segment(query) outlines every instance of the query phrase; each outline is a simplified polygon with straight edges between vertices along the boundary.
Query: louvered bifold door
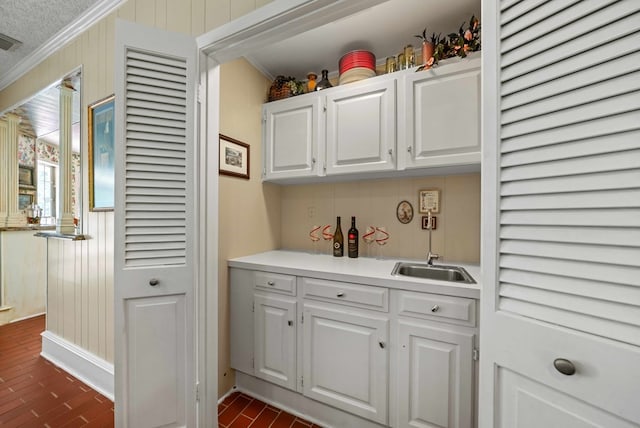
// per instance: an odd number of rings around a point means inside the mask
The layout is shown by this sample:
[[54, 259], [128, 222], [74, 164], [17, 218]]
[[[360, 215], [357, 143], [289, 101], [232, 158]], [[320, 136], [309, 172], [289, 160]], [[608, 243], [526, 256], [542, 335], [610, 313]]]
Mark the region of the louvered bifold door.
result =
[[194, 191], [194, 97], [195, 43], [192, 39], [155, 30], [142, 29], [135, 25], [118, 21], [116, 47], [116, 115], [118, 119], [115, 222], [116, 228], [115, 274], [116, 318], [123, 336], [117, 339], [116, 381], [116, 413], [119, 426], [194, 426], [195, 404], [195, 374], [194, 355], [195, 310], [194, 301]]
[[[498, 26], [495, 81], [497, 111], [484, 116], [497, 119], [495, 142], [485, 138], [483, 145], [495, 144], [495, 184], [484, 187], [497, 189], [495, 213], [497, 224], [495, 238], [495, 276], [484, 308], [496, 311], [485, 318], [498, 339], [487, 339], [511, 356], [500, 357], [496, 350], [498, 397], [504, 397], [501, 426], [530, 426], [520, 423], [538, 413], [530, 409], [545, 408], [541, 403], [556, 403], [561, 410], [546, 408], [554, 417], [538, 419], [539, 426], [581, 427], [581, 417], [597, 425], [610, 427], [627, 426], [628, 421], [640, 422], [637, 379], [640, 371], [640, 2], [636, 0], [608, 1], [576, 1], [500, 1], [495, 12]], [[568, 359], [577, 372], [563, 375], [553, 362], [558, 358]], [[581, 400], [598, 409], [593, 415], [579, 411]], [[627, 377], [635, 372], [635, 386]]]

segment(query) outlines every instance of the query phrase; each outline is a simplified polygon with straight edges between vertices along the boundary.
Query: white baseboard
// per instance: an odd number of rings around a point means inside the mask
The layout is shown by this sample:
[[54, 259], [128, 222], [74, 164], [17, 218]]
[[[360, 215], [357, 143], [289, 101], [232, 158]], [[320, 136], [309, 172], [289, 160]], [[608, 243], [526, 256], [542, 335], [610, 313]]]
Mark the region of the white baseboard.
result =
[[62, 338], [51, 332], [46, 330], [41, 334], [42, 338], [42, 349], [41, 356], [86, 384], [112, 401], [114, 401], [114, 365], [100, 358], [80, 347]]
[[384, 426], [343, 411], [308, 398], [300, 394], [262, 380], [236, 370], [236, 386], [237, 390], [299, 417], [321, 426], [330, 428], [335, 427], [386, 428]]

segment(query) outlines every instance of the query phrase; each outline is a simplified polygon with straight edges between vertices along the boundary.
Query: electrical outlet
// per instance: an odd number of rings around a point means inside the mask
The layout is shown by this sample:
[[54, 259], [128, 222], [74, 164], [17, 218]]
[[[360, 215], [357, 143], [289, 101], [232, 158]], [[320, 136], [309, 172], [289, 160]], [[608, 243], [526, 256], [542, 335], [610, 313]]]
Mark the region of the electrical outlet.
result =
[[[422, 229], [424, 230], [428, 230], [429, 228], [428, 220], [429, 216], [423, 216], [421, 217], [422, 221]], [[431, 220], [431, 229], [436, 231], [437, 227], [437, 217], [432, 215]]]
[[315, 207], [308, 207], [307, 210], [308, 218], [311, 219], [315, 217], [315, 211], [316, 211]]

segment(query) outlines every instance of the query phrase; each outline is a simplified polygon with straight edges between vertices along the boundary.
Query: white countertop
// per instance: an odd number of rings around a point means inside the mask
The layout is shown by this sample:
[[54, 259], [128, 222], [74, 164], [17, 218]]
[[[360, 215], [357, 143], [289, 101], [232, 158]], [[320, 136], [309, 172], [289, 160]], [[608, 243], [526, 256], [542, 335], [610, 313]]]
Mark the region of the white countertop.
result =
[[474, 265], [451, 262], [433, 263], [437, 265], [453, 265], [463, 267], [475, 280], [477, 284], [461, 284], [452, 282], [390, 275], [397, 261], [406, 261], [427, 263], [425, 260], [391, 259], [378, 259], [363, 257], [352, 259], [346, 256], [339, 258], [324, 254], [313, 254], [306, 252], [275, 250], [253, 255], [230, 259], [227, 264], [232, 267], [332, 280], [380, 286], [391, 288], [423, 292], [427, 292], [479, 299], [480, 295], [480, 265]]

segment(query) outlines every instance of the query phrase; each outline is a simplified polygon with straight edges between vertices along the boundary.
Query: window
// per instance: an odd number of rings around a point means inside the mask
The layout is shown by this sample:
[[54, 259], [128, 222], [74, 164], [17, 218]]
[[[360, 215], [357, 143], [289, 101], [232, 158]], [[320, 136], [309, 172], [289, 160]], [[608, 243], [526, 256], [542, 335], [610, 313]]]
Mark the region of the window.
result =
[[56, 199], [57, 171], [57, 165], [42, 161], [38, 161], [37, 180], [37, 203], [42, 209], [41, 224], [55, 224], [56, 214]]

